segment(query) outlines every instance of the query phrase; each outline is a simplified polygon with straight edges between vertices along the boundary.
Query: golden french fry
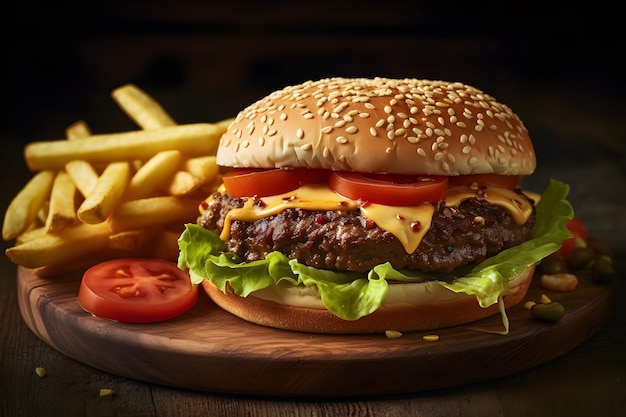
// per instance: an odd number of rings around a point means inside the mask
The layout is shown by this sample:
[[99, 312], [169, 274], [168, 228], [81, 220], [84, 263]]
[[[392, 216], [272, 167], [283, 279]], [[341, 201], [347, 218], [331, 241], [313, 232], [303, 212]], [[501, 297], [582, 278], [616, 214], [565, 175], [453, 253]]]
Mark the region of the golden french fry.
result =
[[158, 234], [155, 238], [153, 245], [153, 256], [157, 258], [164, 259], [172, 261], [176, 261], [179, 253], [178, 240], [182, 232], [182, 231], [165, 230]]
[[47, 170], [36, 173], [16, 196], [12, 200], [5, 213], [2, 234], [4, 240], [10, 240], [15, 238], [21, 233], [27, 230], [37, 217], [39, 211], [44, 202], [49, 196], [55, 176], [55, 172]]
[[108, 134], [92, 135], [89, 140], [72, 140], [40, 141], [27, 144], [24, 150], [25, 159], [30, 170], [56, 169], [64, 167], [66, 163], [75, 160], [86, 160], [92, 163], [97, 162], [108, 162], [137, 159], [147, 160], [160, 151], [177, 150], [189, 157], [215, 154], [220, 136], [226, 128], [219, 125], [204, 123], [198, 123], [147, 130]]
[[109, 238], [109, 248], [133, 251], [137, 250], [144, 246], [155, 234], [149, 229], [136, 229], [134, 230], [123, 231], [112, 234]]
[[201, 180], [188, 172], [184, 171], [176, 172], [167, 188], [168, 195], [177, 196], [182, 196], [191, 193], [197, 189], [202, 184]]
[[44, 225], [48, 216], [49, 206], [50, 202], [49, 201], [49, 196], [47, 196], [47, 198], [42, 204], [37, 212], [37, 215], [35, 220], [31, 226], [31, 228], [34, 226], [39, 226]]
[[66, 128], [66, 136], [68, 140], [83, 139], [92, 136], [91, 131], [86, 122], [81, 120], [75, 122]]
[[[97, 181], [98, 175], [96, 171], [90, 163], [84, 160], [74, 160], [65, 164], [65, 169], [76, 186], [83, 196], [87, 196], [91, 192]], [[86, 122], [80, 120], [75, 122], [66, 129], [66, 135], [69, 140], [74, 140], [87, 138], [91, 136], [91, 132]]]
[[34, 268], [63, 263], [91, 253], [97, 253], [108, 245], [108, 238], [111, 233], [110, 225], [107, 221], [94, 225], [80, 223], [75, 226], [67, 228], [60, 234], [47, 234], [6, 249], [5, 254], [15, 263], [30, 268]]
[[129, 162], [113, 162], [106, 167], [95, 186], [92, 192], [88, 195], [80, 206], [77, 213], [78, 218], [83, 222], [91, 224], [103, 222], [110, 216], [121, 200], [129, 179]]
[[176, 123], [171, 117], [157, 101], [143, 90], [134, 84], [127, 84], [114, 90], [111, 95], [121, 109], [139, 126], [144, 129], [153, 129], [168, 126], [176, 125]]
[[69, 161], [65, 166], [65, 170], [76, 187], [84, 197], [88, 196], [92, 191], [98, 180], [98, 175], [96, 171], [89, 162], [82, 160]]
[[225, 129], [229, 127], [231, 123], [235, 121], [235, 117], [231, 118], [224, 119], [215, 123], [216, 124], [224, 127]]
[[140, 167], [131, 179], [124, 196], [124, 200], [133, 200], [145, 198], [152, 196], [153, 192], [159, 188], [173, 176], [181, 160], [181, 155], [179, 151], [174, 150], [159, 152]]
[[219, 170], [217, 165], [215, 156], [202, 156], [204, 157], [189, 158], [184, 163], [184, 169], [191, 174], [200, 179], [200, 181], [204, 183], [212, 181], [217, 177]]
[[61, 275], [66, 275], [71, 272], [78, 271], [83, 271], [91, 266], [106, 260], [111, 257], [103, 256], [93, 253], [83, 254], [77, 258], [66, 259], [59, 263], [49, 264], [33, 268], [32, 271], [38, 276], [45, 277], [49, 277]]
[[58, 233], [66, 227], [72, 225], [77, 219], [75, 204], [75, 199], [76, 187], [67, 173], [63, 171], [58, 171], [51, 190], [48, 213], [45, 224], [48, 233]]
[[16, 239], [16, 245], [19, 245], [28, 241], [44, 236], [47, 232], [47, 229], [44, 225], [39, 227], [34, 227], [20, 234]]
[[112, 228], [114, 232], [118, 231], [142, 228], [149, 228], [173, 223], [182, 224], [190, 222], [195, 222], [199, 214], [199, 201], [195, 198], [191, 198], [168, 196], [163, 196], [125, 202], [119, 205], [115, 211], [111, 219]]

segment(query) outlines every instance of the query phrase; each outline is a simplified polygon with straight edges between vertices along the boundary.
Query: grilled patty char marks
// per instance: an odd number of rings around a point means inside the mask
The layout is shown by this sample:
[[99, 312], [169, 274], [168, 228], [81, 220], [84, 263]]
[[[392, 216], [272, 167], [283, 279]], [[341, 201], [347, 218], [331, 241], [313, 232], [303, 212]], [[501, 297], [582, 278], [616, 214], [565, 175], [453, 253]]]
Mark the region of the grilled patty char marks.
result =
[[[470, 198], [455, 206], [437, 205], [430, 228], [414, 253], [408, 254], [398, 239], [391, 233], [379, 227], [356, 211], [312, 211], [300, 209], [287, 209], [278, 214], [250, 222], [236, 220], [231, 223], [230, 238], [226, 243], [228, 251], [233, 252], [247, 262], [263, 259], [269, 252], [278, 251], [299, 262], [319, 269], [342, 270], [365, 272], [377, 265], [388, 262], [396, 269], [406, 269], [436, 272], [450, 272], [461, 266], [481, 261], [509, 247], [517, 245], [531, 238], [531, 230], [534, 224], [534, 212], [525, 224], [517, 225], [507, 210], [477, 198]], [[225, 216], [231, 209], [242, 207], [245, 200], [217, 194], [199, 221], [202, 226], [216, 233], [221, 233]]]

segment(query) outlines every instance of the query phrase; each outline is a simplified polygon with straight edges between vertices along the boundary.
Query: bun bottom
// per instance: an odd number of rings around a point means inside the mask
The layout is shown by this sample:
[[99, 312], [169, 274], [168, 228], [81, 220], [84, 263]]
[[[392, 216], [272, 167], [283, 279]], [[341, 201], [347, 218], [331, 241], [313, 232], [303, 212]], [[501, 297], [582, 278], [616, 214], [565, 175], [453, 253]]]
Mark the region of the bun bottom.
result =
[[[225, 294], [208, 280], [203, 280], [202, 287], [215, 304], [232, 314], [249, 322], [268, 327], [301, 332], [335, 334], [359, 334], [380, 333], [390, 330], [405, 332], [431, 330], [473, 322], [500, 313], [497, 304], [484, 308], [479, 305], [475, 296], [455, 293], [436, 283], [437, 290], [434, 295], [431, 287], [428, 291], [423, 291], [425, 283], [407, 283], [390, 284], [389, 293], [386, 299], [403, 300], [411, 300], [385, 303], [373, 313], [353, 321], [343, 320], [326, 309], [300, 305], [286, 304], [272, 300], [262, 294], [258, 296], [252, 294], [245, 298], [238, 296], [228, 286]], [[512, 282], [508, 294], [504, 296], [504, 305], [507, 309], [518, 303], [525, 297], [533, 276], [535, 267], [531, 266]]]

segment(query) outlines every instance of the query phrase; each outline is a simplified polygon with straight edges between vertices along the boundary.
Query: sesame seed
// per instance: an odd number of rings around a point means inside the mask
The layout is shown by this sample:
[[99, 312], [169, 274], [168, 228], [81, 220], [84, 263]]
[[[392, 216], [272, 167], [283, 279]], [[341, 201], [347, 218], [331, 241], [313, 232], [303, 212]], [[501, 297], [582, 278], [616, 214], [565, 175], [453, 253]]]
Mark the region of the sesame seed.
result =
[[371, 127], [370, 127], [369, 131], [371, 135], [375, 137], [377, 136], [377, 132], [375, 128]]
[[304, 131], [300, 128], [296, 131], [296, 135], [298, 139], [302, 139], [304, 136]]
[[349, 141], [343, 136], [339, 136], [336, 138], [336, 142], [340, 143], [341, 144], [345, 144]]
[[352, 134], [357, 132], [359, 130], [354, 126], [350, 126], [345, 129], [346, 132]]

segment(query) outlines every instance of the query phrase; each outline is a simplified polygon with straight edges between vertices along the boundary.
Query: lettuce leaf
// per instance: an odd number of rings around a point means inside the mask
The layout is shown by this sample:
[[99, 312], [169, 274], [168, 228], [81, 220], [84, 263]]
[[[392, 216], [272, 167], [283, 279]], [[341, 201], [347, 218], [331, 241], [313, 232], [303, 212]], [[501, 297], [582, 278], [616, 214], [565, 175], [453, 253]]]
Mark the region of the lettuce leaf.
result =
[[498, 302], [498, 298], [505, 294], [508, 288], [508, 282], [517, 277], [522, 271], [559, 249], [563, 240], [571, 235], [564, 225], [574, 214], [571, 204], [566, 199], [569, 189], [568, 185], [552, 179], [536, 207], [536, 220], [533, 230], [533, 238], [517, 246], [505, 250], [477, 264], [462, 268], [461, 273], [443, 275], [404, 270], [396, 270], [388, 263], [378, 265], [367, 273], [340, 272], [316, 269], [289, 259], [279, 252], [272, 252], [263, 260], [246, 263], [233, 254], [225, 252], [225, 245], [216, 234], [194, 224], [188, 224], [178, 241], [180, 252], [177, 266], [184, 270], [189, 270], [192, 281], [198, 285], [206, 278], [224, 292], [228, 283], [237, 295], [244, 297], [255, 291], [282, 283], [309, 286], [315, 285], [326, 308], [344, 320], [354, 320], [372, 313], [380, 307], [387, 293], [389, 281], [420, 282], [435, 280], [450, 290], [476, 296], [481, 306], [486, 307]]

